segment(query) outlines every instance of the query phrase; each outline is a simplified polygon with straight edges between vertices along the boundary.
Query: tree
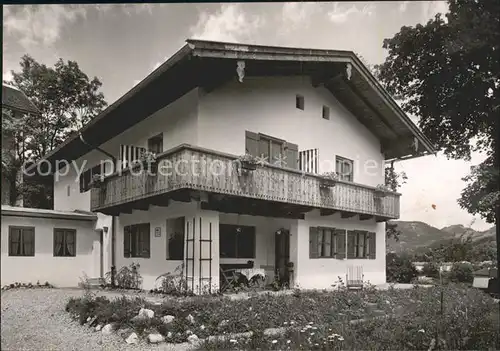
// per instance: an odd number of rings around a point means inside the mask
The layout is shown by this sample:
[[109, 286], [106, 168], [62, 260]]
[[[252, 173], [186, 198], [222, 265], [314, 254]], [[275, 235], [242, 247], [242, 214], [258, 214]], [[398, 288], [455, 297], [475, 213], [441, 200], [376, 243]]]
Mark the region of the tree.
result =
[[[393, 191], [397, 191], [401, 185], [406, 183], [407, 177], [404, 171], [399, 173], [394, 170], [393, 163], [391, 165], [385, 168], [385, 185]], [[397, 224], [388, 222], [386, 225], [386, 239], [393, 239], [399, 242], [399, 237], [401, 233], [397, 228]]]
[[465, 263], [455, 263], [452, 267], [449, 275], [449, 279], [454, 282], [465, 283], [472, 283], [473, 281], [473, 269], [472, 265]]
[[414, 27], [403, 27], [393, 38], [384, 40], [383, 47], [389, 51], [388, 56], [383, 64], [377, 67], [378, 77], [390, 93], [403, 99], [402, 107], [407, 112], [420, 117], [419, 126], [431, 141], [449, 157], [469, 160], [471, 152], [480, 150], [486, 152], [487, 160], [477, 167], [466, 180], [470, 183], [462, 194], [460, 205], [472, 213], [478, 213], [491, 223], [495, 217], [495, 209], [499, 204], [499, 190], [498, 157], [494, 151], [498, 145], [497, 137], [500, 130], [499, 124], [500, 52], [500, 1], [448, 0], [449, 12], [444, 19], [440, 13], [423, 25], [419, 24]]
[[422, 270], [423, 275], [427, 277], [435, 278], [439, 278], [439, 272], [440, 268], [439, 267], [436, 263], [432, 262], [427, 262], [429, 263], [425, 263]]
[[[29, 99], [34, 103], [41, 112], [40, 116], [27, 115], [20, 123], [23, 132], [15, 134], [15, 144], [24, 146], [17, 153], [17, 162], [14, 167], [18, 170], [28, 160], [35, 161], [39, 160], [61, 143], [71, 134], [86, 124], [107, 106], [103, 93], [98, 91], [102, 85], [98, 78], [91, 79], [81, 70], [76, 62], [59, 59], [52, 68], [38, 62], [29, 55], [24, 55], [20, 62], [21, 69], [19, 72], [11, 71], [13, 79], [9, 84], [24, 92]], [[37, 193], [41, 196], [47, 196], [52, 192], [46, 189], [47, 185], [23, 182], [23, 186], [19, 188], [17, 192]], [[31, 204], [37, 204], [41, 201], [31, 201]]]

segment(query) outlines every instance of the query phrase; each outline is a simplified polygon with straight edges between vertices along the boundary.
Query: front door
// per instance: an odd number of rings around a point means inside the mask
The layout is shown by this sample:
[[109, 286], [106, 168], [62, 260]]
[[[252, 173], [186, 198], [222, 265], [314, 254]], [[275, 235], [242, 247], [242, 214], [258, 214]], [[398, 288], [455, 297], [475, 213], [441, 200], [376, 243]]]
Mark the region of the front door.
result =
[[290, 234], [288, 230], [281, 229], [275, 233], [275, 273], [280, 282], [281, 286], [289, 286], [289, 276], [290, 242]]

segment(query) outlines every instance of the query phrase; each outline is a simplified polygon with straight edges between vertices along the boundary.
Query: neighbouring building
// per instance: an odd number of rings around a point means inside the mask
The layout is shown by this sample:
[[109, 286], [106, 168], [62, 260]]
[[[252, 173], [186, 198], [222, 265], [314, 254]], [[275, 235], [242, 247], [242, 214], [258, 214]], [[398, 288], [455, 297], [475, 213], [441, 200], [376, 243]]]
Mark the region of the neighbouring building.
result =
[[[81, 244], [83, 262], [66, 284], [76, 283], [83, 270], [92, 279], [135, 262], [139, 264], [145, 290], [155, 287], [160, 275], [180, 267], [189, 287], [196, 292], [219, 289], [220, 266], [244, 267], [249, 261], [271, 281], [275, 279], [303, 288], [328, 288], [349, 272], [361, 272], [363, 280], [375, 284], [385, 283], [385, 221], [399, 218], [400, 194], [383, 189], [385, 162], [434, 153], [431, 144], [352, 52], [259, 46], [194, 40], [188, 40], [186, 45], [146, 78], [45, 158], [54, 170], [57, 161], [66, 160], [73, 163], [57, 169], [54, 179], [54, 210], [66, 213], [77, 210], [96, 213], [93, 225], [82, 229], [70, 220], [64, 228], [75, 233], [61, 245], [76, 245], [76, 255], [66, 259], [77, 263]], [[60, 234], [45, 234], [34, 225], [35, 259], [38, 245], [52, 247], [61, 243]], [[32, 257], [15, 257], [42, 274], [45, 266], [37, 266]], [[49, 254], [46, 259], [56, 262], [57, 258]], [[336, 176], [326, 177], [327, 172], [336, 172]], [[140, 170], [147, 165], [148, 172]]]
[[[4, 112], [11, 114], [12, 120], [15, 120], [26, 114], [38, 114], [40, 113], [36, 106], [32, 103], [24, 93], [16, 88], [6, 85], [2, 85], [2, 118], [4, 118]], [[22, 181], [22, 174], [9, 175], [5, 174], [4, 169], [2, 169], [1, 186], [1, 205], [6, 204], [7, 205], [14, 204], [22, 206], [22, 200], [15, 191], [16, 181], [18, 182]], [[2, 150], [10, 150], [10, 157], [15, 158], [17, 154], [17, 147], [20, 146], [15, 144], [15, 136], [3, 129], [2, 130]], [[2, 156], [7, 158], [7, 152]]]

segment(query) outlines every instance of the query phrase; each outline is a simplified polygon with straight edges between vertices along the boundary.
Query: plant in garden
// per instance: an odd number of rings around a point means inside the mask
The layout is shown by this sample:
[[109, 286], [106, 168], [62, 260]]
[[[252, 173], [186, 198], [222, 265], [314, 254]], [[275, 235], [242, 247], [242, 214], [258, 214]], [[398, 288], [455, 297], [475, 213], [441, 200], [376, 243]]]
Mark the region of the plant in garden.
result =
[[422, 269], [422, 271], [423, 275], [428, 277], [435, 278], [439, 278], [439, 273], [440, 269], [438, 265], [436, 263], [432, 262], [428, 262], [426, 263], [425, 263]]
[[[115, 283], [117, 288], [126, 289], [140, 289], [142, 282], [142, 277], [139, 272], [140, 264], [136, 263], [131, 263], [128, 267], [126, 266], [122, 267], [117, 273], [116, 271], [115, 279]], [[106, 281], [110, 284], [111, 280], [112, 272], [107, 272], [105, 276]]]
[[170, 295], [175, 296], [192, 296], [193, 293], [188, 287], [187, 281], [183, 274], [184, 264], [182, 263], [172, 272], [168, 272], [157, 277], [156, 282], [160, 281], [160, 288], [152, 290], [152, 292], [161, 293]]
[[418, 274], [418, 272], [412, 263], [408, 256], [399, 256], [394, 253], [388, 253], [386, 256], [386, 274], [388, 282], [406, 283], [410, 283]]
[[465, 263], [454, 263], [450, 271], [449, 278], [449, 279], [454, 282], [465, 283], [472, 283], [473, 281], [473, 268], [471, 264]]

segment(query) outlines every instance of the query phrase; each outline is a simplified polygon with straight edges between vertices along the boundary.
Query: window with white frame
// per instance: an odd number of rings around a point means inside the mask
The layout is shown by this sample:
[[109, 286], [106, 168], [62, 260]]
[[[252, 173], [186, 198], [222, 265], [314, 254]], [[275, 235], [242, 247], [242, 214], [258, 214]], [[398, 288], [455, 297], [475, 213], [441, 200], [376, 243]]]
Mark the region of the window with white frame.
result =
[[338, 175], [340, 180], [346, 181], [353, 182], [353, 161], [349, 159], [340, 156], [336, 156], [336, 172]]

